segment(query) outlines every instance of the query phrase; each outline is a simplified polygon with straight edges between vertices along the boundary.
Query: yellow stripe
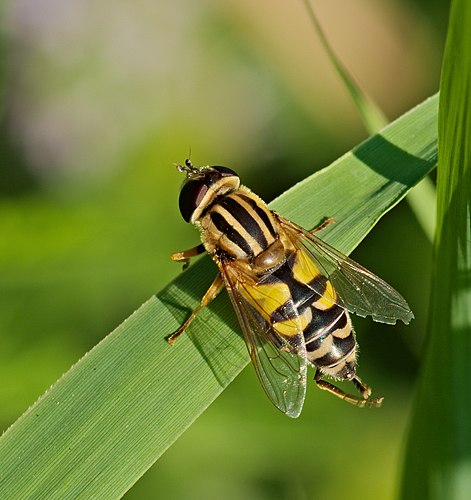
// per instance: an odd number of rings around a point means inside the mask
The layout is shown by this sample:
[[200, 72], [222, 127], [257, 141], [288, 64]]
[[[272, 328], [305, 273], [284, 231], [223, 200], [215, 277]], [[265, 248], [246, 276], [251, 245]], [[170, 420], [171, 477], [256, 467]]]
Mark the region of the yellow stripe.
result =
[[271, 316], [273, 312], [285, 303], [291, 298], [289, 287], [283, 283], [278, 283], [276, 284], [255, 285], [253, 286], [246, 284], [241, 288], [241, 292], [245, 295], [247, 299], [262, 315], [268, 322], [271, 322]]
[[[306, 252], [305, 250], [299, 250], [296, 254], [296, 258], [292, 269], [294, 278], [301, 283], [308, 283], [318, 276], [322, 274], [319, 269], [314, 263]], [[325, 310], [330, 308], [336, 304], [337, 295], [330, 281], [326, 281], [326, 288], [322, 297], [312, 304], [316, 308], [320, 310]]]
[[283, 336], [287, 337], [291, 337], [296, 335], [302, 331], [301, 324], [298, 317], [294, 319], [276, 323], [273, 326], [277, 333]]
[[326, 281], [326, 289], [322, 297], [312, 304], [316, 309], [321, 310], [325, 310], [329, 309], [335, 305], [336, 301], [337, 295], [330, 281]]
[[[235, 229], [248, 244], [253, 251], [255, 255], [259, 254], [263, 249], [260, 245], [248, 232], [240, 222], [236, 219], [224, 208], [219, 204], [214, 207], [213, 212], [219, 213], [225, 219], [227, 223]], [[211, 229], [221, 235], [221, 240], [227, 248], [231, 249], [235, 247], [239, 248], [236, 243], [232, 242], [228, 236], [214, 227]], [[234, 252], [234, 255], [237, 255], [241, 252]]]
[[289, 287], [283, 283], [276, 284], [270, 284], [254, 286], [246, 289], [250, 295], [251, 302], [255, 304], [257, 308], [262, 310], [265, 316], [269, 318], [273, 312], [291, 298]]
[[[306, 314], [300, 315], [295, 318], [273, 324], [273, 328], [281, 335], [289, 337], [296, 335], [301, 332], [305, 330], [309, 323], [312, 318], [312, 312], [310, 314]], [[306, 311], [311, 311], [309, 307]]]
[[296, 280], [301, 283], [308, 283], [321, 273], [317, 267], [312, 261], [307, 254], [305, 250], [301, 249], [297, 251], [295, 260], [294, 264], [292, 268], [293, 275]]
[[[230, 196], [238, 202], [241, 206], [247, 210], [260, 228], [267, 242], [267, 247], [271, 245], [275, 240], [271, 234], [267, 226], [258, 214], [249, 204], [249, 203], [236, 193]], [[265, 211], [271, 220], [272, 216], [265, 210]], [[265, 208], [259, 203], [258, 206], [263, 209]], [[244, 193], [244, 196], [248, 196], [250, 193]], [[252, 196], [249, 197], [257, 201]]]
[[[289, 287], [283, 283], [249, 286], [245, 285], [241, 290], [252, 305], [260, 312], [267, 322], [271, 323], [271, 316], [273, 312], [292, 298], [290, 292]], [[309, 323], [312, 317], [312, 313], [308, 307], [307, 312], [301, 316], [291, 319], [273, 324], [273, 329], [282, 336], [289, 337], [296, 335], [303, 331]]]
[[333, 343], [333, 339], [332, 335], [327, 335], [323, 341], [321, 343], [320, 347], [317, 349], [313, 351], [308, 351], [308, 357], [310, 361], [320, 358], [330, 352]]
[[347, 322], [346, 324], [343, 328], [339, 329], [337, 329], [331, 332], [333, 336], [344, 339], [348, 337], [352, 332], [352, 326], [351, 321], [349, 315], [347, 311], [343, 312], [345, 313], [347, 318]]

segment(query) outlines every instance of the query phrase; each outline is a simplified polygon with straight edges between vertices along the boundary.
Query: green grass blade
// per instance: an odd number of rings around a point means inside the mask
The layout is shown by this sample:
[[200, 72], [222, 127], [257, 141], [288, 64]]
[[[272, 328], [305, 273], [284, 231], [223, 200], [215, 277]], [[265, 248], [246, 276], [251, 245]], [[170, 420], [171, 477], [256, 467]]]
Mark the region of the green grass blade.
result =
[[[333, 49], [328, 40], [309, 0], [303, 0], [311, 23], [319, 37], [320, 40], [339, 77], [348, 91], [366, 129], [371, 134], [376, 133], [384, 127], [389, 121], [380, 108], [376, 104], [372, 98], [366, 93], [358, 83], [352, 74], [342, 62]], [[435, 214], [436, 200], [435, 186], [430, 178], [424, 177], [422, 181], [408, 194], [407, 200], [411, 208], [424, 232], [430, 241], [433, 242], [435, 231], [435, 217], [430, 214]]]
[[[206, 256], [146, 303], [75, 365], [0, 438], [0, 498], [115, 498], [125, 493], [221, 392], [249, 361], [243, 341], [234, 331], [239, 331], [224, 293], [194, 321], [189, 335], [183, 336], [172, 348], [163, 340], [178, 327], [203, 294], [216, 272], [214, 264]], [[437, 95], [423, 103], [331, 165], [290, 189], [272, 204], [279, 212], [306, 227], [313, 227], [327, 216], [334, 216], [338, 223], [325, 231], [326, 239], [345, 252], [350, 252], [370, 230], [378, 219], [399, 201], [435, 165], [437, 152]]]
[[407, 201], [417, 220], [425, 234], [430, 242], [434, 242], [436, 227], [436, 191], [435, 184], [429, 176], [426, 176], [407, 195]]
[[403, 476], [402, 495], [404, 499], [470, 499], [471, 489], [471, 232], [471, 6], [468, 0], [453, 0], [442, 72], [439, 120], [439, 149], [437, 191], [437, 226], [429, 333], [429, 338], [410, 430]]
[[387, 125], [389, 121], [382, 111], [361, 87], [350, 72], [342, 62], [333, 49], [329, 42], [309, 0], [303, 0], [311, 23], [319, 37], [323, 47], [332, 63], [338, 75], [344, 84], [352, 99], [368, 132], [374, 134]]

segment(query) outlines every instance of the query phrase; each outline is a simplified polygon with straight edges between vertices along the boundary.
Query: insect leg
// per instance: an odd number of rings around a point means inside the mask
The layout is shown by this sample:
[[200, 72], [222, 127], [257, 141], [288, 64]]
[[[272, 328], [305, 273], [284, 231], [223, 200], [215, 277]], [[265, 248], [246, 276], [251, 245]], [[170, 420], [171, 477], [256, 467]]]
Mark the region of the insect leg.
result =
[[362, 394], [363, 397], [359, 397], [345, 393], [344, 391], [332, 384], [322, 379], [322, 374], [318, 369], [314, 379], [319, 389], [325, 390], [346, 401], [357, 406], [362, 407], [368, 406], [369, 407], [379, 407], [384, 399], [382, 398], [368, 398], [371, 393], [371, 389], [362, 383], [356, 376], [352, 381]]
[[181, 327], [174, 333], [167, 338], [167, 341], [171, 346], [174, 342], [188, 327], [201, 309], [209, 304], [216, 296], [219, 292], [223, 286], [223, 282], [222, 278], [219, 273], [203, 297], [199, 305], [195, 308], [191, 314]]
[[310, 232], [312, 234], [316, 233], [316, 232], [320, 231], [329, 225], [329, 224], [334, 223], [336, 222], [334, 218], [330, 217], [329, 217], [317, 227], [308, 232]]
[[183, 262], [183, 270], [185, 270], [189, 265], [190, 258], [205, 252], [205, 248], [203, 244], [199, 244], [199, 245], [190, 249], [184, 251], [178, 252], [171, 254], [171, 259], [178, 262]]
[[362, 395], [364, 399], [368, 399], [371, 394], [371, 388], [364, 384], [359, 378], [355, 376], [351, 381]]

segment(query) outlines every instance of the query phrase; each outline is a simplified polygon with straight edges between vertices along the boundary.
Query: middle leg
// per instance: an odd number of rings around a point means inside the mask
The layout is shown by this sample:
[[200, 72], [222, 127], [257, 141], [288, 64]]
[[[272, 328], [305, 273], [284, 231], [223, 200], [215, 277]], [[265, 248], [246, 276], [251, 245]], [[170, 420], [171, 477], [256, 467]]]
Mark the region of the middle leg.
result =
[[204, 295], [199, 305], [195, 308], [191, 314], [181, 327], [174, 333], [167, 338], [167, 341], [171, 346], [174, 342], [188, 327], [201, 309], [208, 305], [217, 295], [223, 286], [223, 282], [222, 278], [219, 273]]

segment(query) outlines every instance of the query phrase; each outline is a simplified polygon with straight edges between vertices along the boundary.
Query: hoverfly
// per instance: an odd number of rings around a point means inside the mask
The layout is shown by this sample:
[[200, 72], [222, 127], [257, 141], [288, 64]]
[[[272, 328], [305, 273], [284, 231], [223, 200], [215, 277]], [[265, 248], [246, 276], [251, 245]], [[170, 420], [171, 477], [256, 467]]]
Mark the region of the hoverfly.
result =
[[[371, 390], [356, 374], [357, 344], [349, 313], [353, 312], [363, 317], [369, 315], [377, 321], [394, 325], [399, 318], [407, 325], [414, 316], [404, 298], [387, 283], [321, 240], [314, 234], [333, 220], [329, 219], [316, 229], [308, 231], [270, 210], [260, 198], [240, 183], [238, 175], [228, 167], [216, 166], [194, 167], [189, 159], [183, 165], [177, 165], [178, 170], [187, 175], [180, 192], [179, 207], [184, 220], [194, 224], [200, 229], [202, 244], [188, 250], [172, 254], [171, 259], [188, 265], [190, 258], [207, 251], [216, 263], [219, 273], [199, 304], [182, 326], [167, 339], [170, 344], [185, 331], [201, 309], [210, 303], [224, 286], [233, 305], [258, 377], [266, 393], [275, 406], [290, 417], [299, 417], [305, 399], [307, 367], [310, 363], [316, 370], [314, 379], [318, 387], [360, 407], [381, 405], [383, 398], [371, 398]], [[323, 377], [351, 381], [362, 396], [348, 394]]]

